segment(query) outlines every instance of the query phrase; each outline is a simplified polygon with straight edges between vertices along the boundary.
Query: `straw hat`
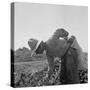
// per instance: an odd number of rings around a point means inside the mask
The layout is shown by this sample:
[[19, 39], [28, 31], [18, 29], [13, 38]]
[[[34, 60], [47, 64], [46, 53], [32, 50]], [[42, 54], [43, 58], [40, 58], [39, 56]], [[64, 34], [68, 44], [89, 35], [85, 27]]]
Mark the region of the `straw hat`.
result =
[[78, 52], [78, 54], [82, 52], [82, 49], [79, 44], [76, 38], [77, 37], [72, 36], [73, 39], [74, 37], [72, 45], [71, 46], [71, 47], [76, 49]]
[[32, 51], [32, 56], [34, 54], [39, 45], [41, 41], [37, 40], [37, 39], [32, 38], [28, 40], [28, 44], [30, 48]]

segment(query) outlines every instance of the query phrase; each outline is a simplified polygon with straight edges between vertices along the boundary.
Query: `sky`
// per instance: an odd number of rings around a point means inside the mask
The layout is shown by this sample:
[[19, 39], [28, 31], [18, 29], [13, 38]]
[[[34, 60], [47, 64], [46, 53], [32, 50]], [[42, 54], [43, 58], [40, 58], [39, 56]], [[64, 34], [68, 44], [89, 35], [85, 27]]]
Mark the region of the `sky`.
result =
[[29, 48], [28, 43], [27, 43], [30, 38], [36, 38], [36, 39], [45, 41], [48, 40], [56, 29], [60, 28], [64, 28], [65, 30], [69, 32], [69, 36], [74, 35], [76, 36], [78, 42], [83, 50], [84, 51], [88, 51], [88, 7], [84, 6], [78, 6], [56, 5], [44, 4], [28, 3], [15, 3], [15, 24], [14, 35], [15, 33], [14, 42], [15, 50], [19, 48], [25, 47]]

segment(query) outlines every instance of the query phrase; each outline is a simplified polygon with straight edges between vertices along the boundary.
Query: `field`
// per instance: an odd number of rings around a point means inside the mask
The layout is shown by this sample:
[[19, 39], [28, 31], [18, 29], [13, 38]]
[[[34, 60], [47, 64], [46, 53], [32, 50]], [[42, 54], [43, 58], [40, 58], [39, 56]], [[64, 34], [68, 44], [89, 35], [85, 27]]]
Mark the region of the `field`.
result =
[[[59, 80], [57, 77], [57, 80], [55, 81], [55, 77], [57, 73], [54, 73], [50, 81], [50, 78], [48, 81], [48, 64], [47, 60], [41, 60], [43, 61], [39, 60], [41, 61], [37, 61], [23, 62], [17, 62], [14, 64], [14, 68], [15, 82], [15, 87], [23, 87], [27, 86], [25, 87], [30, 86], [40, 86], [51, 85], [55, 83], [55, 85], [60, 84]], [[58, 79], [58, 82], [56, 82], [57, 81]], [[58, 69], [57, 67], [56, 69]]]
[[[14, 63], [11, 64], [14, 64], [14, 87], [30, 87], [41, 86], [56, 85], [62, 85], [60, 78], [61, 63], [60, 60], [54, 60], [56, 61], [55, 64], [54, 71], [50, 78], [48, 78], [48, 64], [47, 60], [46, 55], [36, 55], [32, 57], [30, 55], [30, 51], [26, 48], [22, 49], [18, 49], [15, 53]], [[78, 73], [80, 77], [80, 83], [87, 83], [88, 81], [88, 69], [84, 70], [82, 70], [78, 71]], [[85, 64], [87, 68], [88, 58], [87, 59], [88, 55], [87, 53], [86, 53], [84, 53], [85, 59]]]
[[[17, 62], [13, 65], [15, 66], [14, 68], [15, 72], [14, 73], [15, 77], [15, 81], [14, 84], [15, 82], [15, 87], [31, 87], [40, 86], [55, 85], [61, 85], [62, 83], [60, 81], [60, 77], [59, 79], [60, 74], [60, 70], [58, 73], [58, 71], [60, 67], [61, 66], [59, 66], [56, 64], [54, 73], [53, 74], [49, 80], [48, 77], [48, 64], [47, 60], [41, 60], [39, 61], [22, 62]], [[87, 74], [87, 70], [85, 71], [79, 71], [80, 79], [81, 83], [87, 83], [88, 81], [86, 80], [88, 80], [87, 76], [88, 78]]]
[[37, 61], [23, 62], [18, 62], [14, 64], [15, 68], [15, 73], [23, 72], [28, 73], [32, 73], [32, 74], [39, 71], [43, 70], [44, 68], [48, 66], [48, 64], [46, 60], [44, 61]]

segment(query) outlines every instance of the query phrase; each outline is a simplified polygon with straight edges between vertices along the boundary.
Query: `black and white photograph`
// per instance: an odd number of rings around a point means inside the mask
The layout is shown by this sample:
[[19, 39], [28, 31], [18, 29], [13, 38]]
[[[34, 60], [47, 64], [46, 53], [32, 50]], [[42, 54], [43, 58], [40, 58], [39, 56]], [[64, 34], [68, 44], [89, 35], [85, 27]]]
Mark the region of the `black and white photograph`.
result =
[[53, 4], [32, 3], [18, 2], [13, 2], [15, 3], [11, 3], [11, 86], [16, 88], [23, 87], [38, 87], [45, 86], [64, 85], [83, 84], [87, 84], [88, 82], [88, 6], [67, 5]]

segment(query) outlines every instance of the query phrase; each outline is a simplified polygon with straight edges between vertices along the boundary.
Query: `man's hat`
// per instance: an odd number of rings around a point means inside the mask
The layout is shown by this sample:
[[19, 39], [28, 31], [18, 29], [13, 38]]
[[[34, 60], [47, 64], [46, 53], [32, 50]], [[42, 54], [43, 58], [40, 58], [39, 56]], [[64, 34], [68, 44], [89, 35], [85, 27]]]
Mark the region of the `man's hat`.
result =
[[82, 52], [82, 49], [79, 44], [75, 36], [71, 36], [72, 40], [73, 38], [73, 42], [71, 46], [71, 47], [79, 51], [78, 52], [78, 53]]
[[28, 44], [31, 50], [33, 51], [32, 54], [32, 56], [34, 52], [35, 52], [39, 45], [41, 41], [40, 41], [36, 39], [32, 38], [28, 40]]

